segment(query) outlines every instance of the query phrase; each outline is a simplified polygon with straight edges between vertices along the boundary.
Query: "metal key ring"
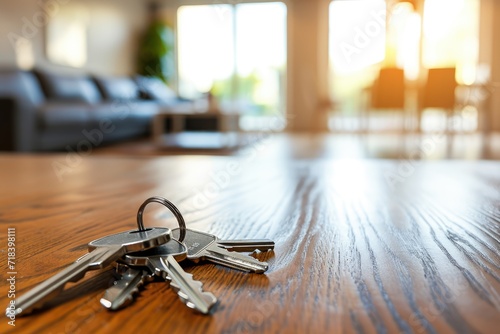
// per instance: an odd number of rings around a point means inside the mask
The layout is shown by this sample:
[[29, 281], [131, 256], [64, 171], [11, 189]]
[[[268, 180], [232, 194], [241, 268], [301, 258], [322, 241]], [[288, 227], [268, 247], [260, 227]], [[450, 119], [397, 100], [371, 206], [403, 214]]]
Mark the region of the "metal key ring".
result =
[[140, 207], [137, 214], [137, 222], [139, 231], [144, 231], [146, 230], [144, 226], [143, 219], [143, 213], [146, 206], [150, 203], [155, 202], [163, 205], [169, 209], [173, 214], [177, 220], [180, 230], [178, 242], [183, 242], [186, 234], [186, 225], [183, 216], [174, 204], [166, 199], [161, 197], [155, 196], [156, 197], [151, 197], [146, 200]]

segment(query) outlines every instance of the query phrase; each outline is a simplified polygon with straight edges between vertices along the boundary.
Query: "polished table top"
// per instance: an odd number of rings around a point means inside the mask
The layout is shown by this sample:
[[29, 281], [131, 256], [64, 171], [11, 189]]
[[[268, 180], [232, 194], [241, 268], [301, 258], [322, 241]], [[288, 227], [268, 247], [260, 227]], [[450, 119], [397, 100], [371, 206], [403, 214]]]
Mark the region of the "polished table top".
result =
[[[0, 245], [3, 267], [0, 304], [6, 306], [10, 303], [7, 261], [8, 228], [15, 228], [15, 295], [19, 296], [68, 265], [87, 252], [87, 243], [102, 236], [136, 228], [135, 215], [140, 204], [148, 197], [156, 195], [168, 198], [179, 207], [190, 228], [211, 232], [222, 238], [271, 238], [277, 243], [274, 252], [255, 254], [257, 258], [268, 262], [270, 267], [265, 274], [247, 274], [212, 264], [196, 265], [183, 264], [185, 270], [204, 283], [204, 290], [212, 292], [220, 300], [210, 316], [200, 315], [185, 307], [166, 283], [159, 282], [146, 285], [132, 305], [118, 312], [108, 312], [98, 302], [112, 280], [112, 268], [88, 272], [83, 281], [68, 284], [64, 292], [40, 312], [15, 319], [15, 333], [132, 333], [136, 332], [205, 333], [287, 333], [442, 332], [494, 333], [500, 324], [500, 162], [442, 162], [412, 163], [403, 161], [303, 159], [290, 157], [260, 158], [258, 152], [234, 157], [186, 156], [157, 158], [83, 157], [68, 155], [0, 155]], [[146, 210], [145, 225], [175, 227], [176, 221], [164, 207], [152, 205]], [[5, 318], [0, 323], [0, 333], [13, 329]]]

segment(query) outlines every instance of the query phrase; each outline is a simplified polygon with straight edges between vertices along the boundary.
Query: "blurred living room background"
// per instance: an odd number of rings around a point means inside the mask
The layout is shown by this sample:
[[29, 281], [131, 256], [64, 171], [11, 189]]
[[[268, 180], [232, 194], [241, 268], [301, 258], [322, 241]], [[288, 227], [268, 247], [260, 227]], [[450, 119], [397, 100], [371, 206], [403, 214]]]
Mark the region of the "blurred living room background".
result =
[[420, 158], [500, 159], [500, 21], [494, 19], [500, 12], [500, 2], [493, 0], [304, 0], [271, 1], [203, 0], [0, 0], [0, 151], [45, 151], [90, 150], [97, 153], [176, 154], [195, 152], [235, 154], [263, 134], [275, 138], [277, 150], [283, 150], [279, 143], [283, 136], [290, 136], [294, 146], [314, 140], [318, 152], [302, 152], [307, 156], [394, 158], [412, 156]]

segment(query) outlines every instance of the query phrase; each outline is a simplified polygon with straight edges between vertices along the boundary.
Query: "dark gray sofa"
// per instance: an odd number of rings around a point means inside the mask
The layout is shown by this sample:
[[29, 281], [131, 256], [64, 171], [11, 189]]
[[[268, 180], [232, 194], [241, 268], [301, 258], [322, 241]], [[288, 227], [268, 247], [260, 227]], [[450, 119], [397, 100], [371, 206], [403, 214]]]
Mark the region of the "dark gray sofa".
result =
[[178, 98], [167, 86], [157, 79], [140, 77], [92, 77], [85, 75], [70, 76], [40, 71], [24, 71], [16, 69], [2, 69], [0, 75], [0, 151], [37, 151], [78, 149], [90, 144], [96, 146], [111, 142], [145, 135], [149, 133], [154, 115], [160, 111], [183, 112], [193, 108], [192, 102]]

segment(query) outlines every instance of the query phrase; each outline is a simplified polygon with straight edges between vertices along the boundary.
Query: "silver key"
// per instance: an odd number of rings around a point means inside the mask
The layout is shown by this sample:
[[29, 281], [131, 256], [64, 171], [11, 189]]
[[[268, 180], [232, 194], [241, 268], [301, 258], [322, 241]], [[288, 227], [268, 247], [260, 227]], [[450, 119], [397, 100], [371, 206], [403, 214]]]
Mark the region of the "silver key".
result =
[[[82, 278], [88, 270], [93, 270], [106, 267], [127, 253], [153, 248], [169, 241], [171, 237], [171, 231], [167, 228], [152, 228], [144, 231], [140, 231], [134, 230], [107, 236], [90, 242], [88, 246], [90, 252], [81, 257], [72, 264], [60, 272], [40, 284], [20, 297], [16, 302], [17, 309], [15, 311], [16, 315], [28, 313], [39, 307], [58, 294], [68, 282], [76, 282]], [[13, 314], [7, 308], [7, 314]]]
[[[262, 262], [250, 256], [227, 251], [227, 250], [218, 246], [217, 237], [213, 235], [193, 230], [187, 229], [184, 241], [186, 243], [188, 250], [187, 258], [196, 263], [202, 260], [208, 261], [235, 269], [244, 271], [248, 271], [258, 273], [263, 273], [268, 269], [268, 265], [266, 262]], [[176, 239], [180, 233], [179, 229], [172, 230], [172, 234]]]
[[208, 292], [203, 292], [201, 282], [194, 280], [192, 275], [185, 272], [178, 262], [187, 258], [187, 249], [184, 244], [176, 240], [172, 239], [171, 241], [159, 247], [145, 251], [126, 255], [120, 260], [130, 266], [146, 266], [156, 275], [170, 281], [171, 287], [175, 289], [179, 297], [187, 306], [206, 315], [217, 301], [216, 297], [212, 294]]
[[135, 294], [138, 293], [140, 287], [146, 283], [153, 280], [153, 279], [148, 270], [144, 270], [141, 268], [132, 268], [118, 264], [117, 272], [120, 274], [121, 278], [116, 281], [114, 285], [107, 289], [104, 295], [100, 300], [100, 303], [106, 308], [113, 311], [118, 310], [127, 306], [133, 302]]
[[235, 240], [217, 240], [217, 246], [223, 248], [229, 251], [242, 252], [252, 252], [257, 251], [265, 252], [274, 249], [275, 243], [274, 241], [267, 239], [237, 239]]

